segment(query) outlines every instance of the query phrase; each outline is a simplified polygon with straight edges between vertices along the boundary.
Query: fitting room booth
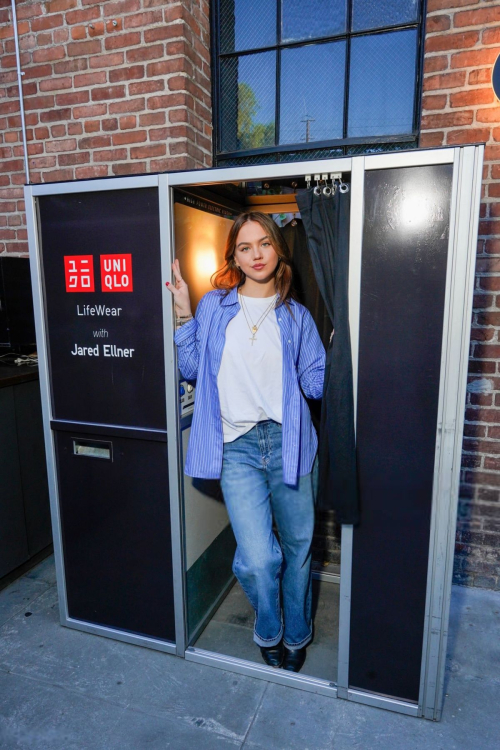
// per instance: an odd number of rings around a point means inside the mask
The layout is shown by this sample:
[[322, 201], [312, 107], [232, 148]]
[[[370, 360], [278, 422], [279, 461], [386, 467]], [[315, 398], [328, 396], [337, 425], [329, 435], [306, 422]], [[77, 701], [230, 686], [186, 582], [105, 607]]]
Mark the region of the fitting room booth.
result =
[[[440, 718], [445, 684], [445, 666], [483, 155], [483, 145], [383, 153], [324, 160], [34, 185], [25, 188], [44, 423], [61, 625], [151, 648], [200, 663], [326, 695], [435, 720]], [[235, 215], [250, 208], [290, 219], [283, 230], [293, 251], [296, 282], [328, 343], [328, 324], [310, 265], [296, 199], [297, 191], [332, 186], [339, 190], [350, 200], [348, 244], [348, 307], [353, 374], [360, 522], [356, 525], [341, 524], [340, 566], [313, 564], [315, 636], [302, 671], [296, 674], [266, 667], [252, 638], [253, 616], [231, 569], [235, 543], [217, 481], [185, 477], [183, 467], [196, 395], [196, 383], [184, 382], [177, 368], [172, 294], [164, 287], [176, 256], [190, 289], [193, 309], [210, 286], [210, 276], [222, 263], [225, 239]]]

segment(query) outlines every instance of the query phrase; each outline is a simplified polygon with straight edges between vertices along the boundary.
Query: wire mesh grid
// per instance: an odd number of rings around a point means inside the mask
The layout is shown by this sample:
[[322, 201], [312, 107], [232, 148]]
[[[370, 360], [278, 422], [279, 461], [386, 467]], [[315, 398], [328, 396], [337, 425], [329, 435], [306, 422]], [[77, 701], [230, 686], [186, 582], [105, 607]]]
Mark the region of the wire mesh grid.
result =
[[346, 147], [315, 149], [277, 153], [259, 154], [249, 156], [228, 158], [218, 157], [216, 165], [217, 167], [244, 166], [292, 162], [337, 158], [346, 155], [354, 155], [371, 154], [417, 148], [417, 140], [401, 143], [387, 143], [360, 145]]
[[[290, 144], [325, 142], [343, 139], [411, 135], [414, 131], [417, 51], [421, 0], [345, 0], [327, 4], [322, 0], [281, 0], [279, 20], [277, 0], [219, 0], [217, 17], [220, 55], [217, 66], [216, 138], [219, 161], [227, 162], [222, 153], [244, 152]], [[309, 158], [295, 155], [274, 157], [274, 161]], [[257, 159], [246, 163], [262, 163], [262, 154], [241, 159]], [[345, 81], [349, 81], [349, 91], [344, 91]]]

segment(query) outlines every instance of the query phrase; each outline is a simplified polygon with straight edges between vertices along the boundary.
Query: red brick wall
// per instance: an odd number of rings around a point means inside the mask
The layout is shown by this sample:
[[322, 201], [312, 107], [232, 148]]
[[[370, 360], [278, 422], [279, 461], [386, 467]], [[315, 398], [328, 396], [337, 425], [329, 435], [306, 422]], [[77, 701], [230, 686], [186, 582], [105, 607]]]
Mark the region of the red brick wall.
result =
[[[92, 0], [17, 0], [17, 10], [28, 143], [30, 176], [32, 183], [205, 167], [211, 164], [211, 116], [208, 0], [122, 0], [103, 2]], [[0, 253], [27, 254], [27, 248], [22, 186], [25, 181], [19, 100], [10, 0], [0, 0]]]
[[420, 146], [425, 147], [480, 142], [486, 142], [477, 259], [474, 304], [462, 468], [462, 479], [455, 562], [455, 582], [498, 589], [500, 576], [500, 234], [500, 104], [491, 87], [492, 66], [500, 52], [500, 2], [471, 2], [467, 0], [428, 0], [427, 13], [422, 116]]

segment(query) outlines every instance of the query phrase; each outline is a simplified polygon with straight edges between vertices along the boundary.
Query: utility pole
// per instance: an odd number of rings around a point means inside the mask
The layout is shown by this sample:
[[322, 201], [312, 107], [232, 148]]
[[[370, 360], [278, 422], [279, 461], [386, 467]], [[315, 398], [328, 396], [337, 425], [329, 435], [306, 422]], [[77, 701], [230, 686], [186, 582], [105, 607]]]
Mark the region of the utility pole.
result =
[[310, 142], [310, 123], [315, 121], [315, 119], [310, 117], [310, 116], [306, 115], [304, 119], [300, 121], [306, 123], [306, 138], [305, 136], [306, 143]]

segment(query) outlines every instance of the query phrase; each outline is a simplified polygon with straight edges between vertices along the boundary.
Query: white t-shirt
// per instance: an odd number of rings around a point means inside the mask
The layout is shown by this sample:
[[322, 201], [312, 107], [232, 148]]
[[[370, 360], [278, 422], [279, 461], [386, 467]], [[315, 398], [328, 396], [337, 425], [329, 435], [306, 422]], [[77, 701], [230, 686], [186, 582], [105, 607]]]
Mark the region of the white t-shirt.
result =
[[[223, 442], [230, 442], [249, 431], [259, 421], [270, 419], [282, 424], [282, 350], [281, 337], [274, 307], [272, 307], [259, 327], [252, 344], [252, 334], [240, 305], [240, 310], [227, 326], [225, 344], [218, 376], [218, 387], [223, 427]], [[250, 325], [256, 324], [273, 299], [274, 297], [263, 298], [243, 297], [249, 319]]]

